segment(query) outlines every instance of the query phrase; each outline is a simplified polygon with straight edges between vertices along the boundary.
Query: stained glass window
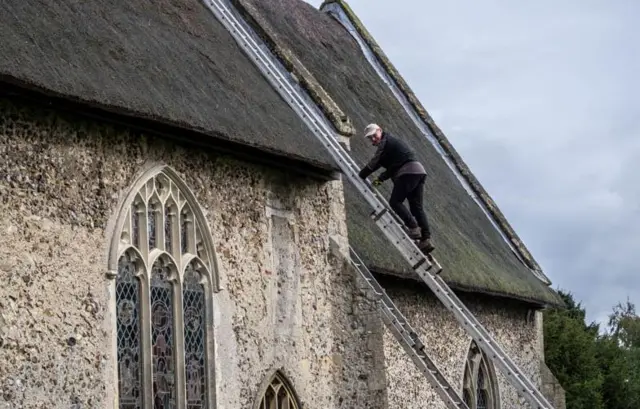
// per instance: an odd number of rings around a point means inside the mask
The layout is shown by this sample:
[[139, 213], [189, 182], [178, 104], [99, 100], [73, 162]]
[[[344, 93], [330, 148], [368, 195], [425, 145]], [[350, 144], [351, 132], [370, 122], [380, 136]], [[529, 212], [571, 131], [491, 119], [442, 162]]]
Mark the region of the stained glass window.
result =
[[201, 276], [191, 263], [185, 271], [184, 278], [183, 292], [184, 314], [185, 359], [186, 371], [187, 403], [187, 409], [204, 409], [206, 405], [205, 389], [206, 381], [205, 367], [206, 363], [205, 345], [206, 345], [205, 333], [206, 311], [205, 306], [204, 289], [201, 283]]
[[176, 376], [174, 350], [175, 349], [172, 284], [169, 280], [170, 272], [168, 266], [164, 266], [158, 261], [153, 266], [151, 278], [151, 303], [153, 366], [153, 389], [154, 409], [172, 409], [176, 407]]
[[260, 409], [298, 409], [299, 407], [296, 396], [283, 375], [276, 373], [264, 393], [259, 406]]
[[[206, 221], [192, 195], [171, 169], [163, 168], [150, 178], [136, 183], [139, 188], [131, 193], [130, 205], [119, 218], [120, 231], [117, 253], [120, 258], [115, 285], [117, 329], [117, 356], [119, 409], [206, 409], [213, 400], [213, 378], [211, 342], [206, 338], [213, 321], [206, 314], [212, 307], [211, 295], [213, 283], [213, 251]], [[150, 322], [143, 323], [144, 316]]]
[[118, 372], [120, 409], [141, 409], [141, 377], [140, 332], [138, 317], [140, 309], [140, 285], [136, 273], [136, 264], [126, 254], [120, 259], [116, 287], [117, 346], [118, 352]]
[[493, 409], [497, 408], [497, 388], [496, 383], [489, 370], [489, 362], [483, 353], [474, 342], [471, 346], [465, 366], [465, 370], [463, 384], [463, 398], [465, 402], [470, 409]]

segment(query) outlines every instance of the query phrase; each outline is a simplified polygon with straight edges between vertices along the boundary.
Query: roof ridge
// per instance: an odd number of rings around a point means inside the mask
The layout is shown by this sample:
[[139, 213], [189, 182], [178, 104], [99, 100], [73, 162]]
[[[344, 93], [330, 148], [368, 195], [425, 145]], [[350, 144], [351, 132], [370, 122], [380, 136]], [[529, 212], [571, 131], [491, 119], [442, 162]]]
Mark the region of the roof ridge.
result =
[[[355, 135], [356, 131], [352, 121], [320, 84], [314, 76], [288, 47], [284, 46], [282, 41], [278, 41], [278, 36], [270, 25], [251, 5], [246, 3], [241, 0], [230, 0], [244, 19], [255, 31], [258, 36], [268, 45], [271, 50], [281, 61], [285, 67], [307, 92], [310, 97], [318, 106], [342, 137], [349, 137]], [[340, 142], [347, 143], [344, 139]]]
[[460, 155], [449, 141], [421, 103], [417, 97], [367, 29], [350, 7], [345, 0], [326, 0], [320, 5], [320, 10], [329, 5], [337, 4], [343, 11], [384, 69], [387, 75], [391, 78], [415, 111], [433, 134], [437, 142], [444, 151], [464, 179], [485, 207], [487, 211], [502, 232], [508, 239], [527, 267], [533, 270], [534, 275], [538, 276], [550, 286], [550, 281], [518, 235], [485, 189], [473, 174]]

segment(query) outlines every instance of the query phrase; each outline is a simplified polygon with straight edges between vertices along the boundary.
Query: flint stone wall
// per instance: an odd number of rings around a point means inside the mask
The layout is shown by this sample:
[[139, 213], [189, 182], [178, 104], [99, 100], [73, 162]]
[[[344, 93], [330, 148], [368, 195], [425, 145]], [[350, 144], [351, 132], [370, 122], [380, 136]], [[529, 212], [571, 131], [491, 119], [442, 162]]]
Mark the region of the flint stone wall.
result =
[[[472, 340], [466, 334], [456, 319], [429, 290], [425, 285], [412, 290], [397, 283], [384, 283], [389, 295], [417, 332], [425, 345], [425, 350], [462, 397], [464, 367]], [[504, 300], [503, 304], [497, 303], [495, 298], [476, 296], [458, 295], [463, 302], [538, 387], [540, 387], [540, 363], [538, 322], [525, 305], [516, 302]], [[445, 405], [425, 378], [417, 369], [389, 331], [384, 329], [384, 348], [387, 377], [389, 407], [399, 407], [416, 408], [427, 407], [444, 409]], [[498, 383], [500, 408], [528, 408], [525, 402], [517, 397], [514, 389], [498, 369], [494, 367]]]
[[178, 172], [199, 200], [213, 235], [222, 290], [214, 295], [217, 408], [252, 408], [266, 379], [278, 368], [289, 378], [305, 408], [382, 408], [385, 403], [381, 338], [367, 329], [376, 321], [375, 309], [343, 261], [330, 255], [330, 237], [346, 236], [344, 205], [341, 181], [324, 183], [213, 154], [208, 154], [130, 130], [12, 100], [0, 99], [0, 318], [0, 409], [43, 408], [115, 408], [114, 345], [110, 344], [115, 321], [110, 311], [109, 279], [105, 275], [110, 232], [106, 229], [114, 214], [118, 200], [127, 193], [133, 177], [150, 162], [166, 163]]

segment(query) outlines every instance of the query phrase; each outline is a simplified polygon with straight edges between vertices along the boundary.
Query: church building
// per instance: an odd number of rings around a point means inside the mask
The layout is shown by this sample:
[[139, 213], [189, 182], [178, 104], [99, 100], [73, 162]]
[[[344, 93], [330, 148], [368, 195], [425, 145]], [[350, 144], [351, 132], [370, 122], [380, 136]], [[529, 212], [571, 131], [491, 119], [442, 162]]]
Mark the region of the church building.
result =
[[[444, 403], [381, 319], [379, 301], [351, 264], [350, 249], [361, 258], [420, 337], [428, 354], [470, 409], [529, 408], [527, 403], [375, 225], [368, 205], [312, 130], [260, 71], [212, 10], [214, 3], [230, 9], [277, 60], [334, 131], [341, 144], [360, 167], [376, 152], [361, 134], [368, 123], [377, 123], [410, 144], [427, 172], [424, 200], [444, 280], [555, 407], [564, 408], [564, 393], [544, 362], [542, 309], [563, 304], [550, 282], [511, 226], [361, 22], [343, 0], [328, 0], [318, 9], [300, 0], [89, 0], [77, 1], [5, 0], [0, 3], [0, 377], [0, 409], [339, 409], [446, 408]], [[391, 182], [377, 188], [389, 198]]]

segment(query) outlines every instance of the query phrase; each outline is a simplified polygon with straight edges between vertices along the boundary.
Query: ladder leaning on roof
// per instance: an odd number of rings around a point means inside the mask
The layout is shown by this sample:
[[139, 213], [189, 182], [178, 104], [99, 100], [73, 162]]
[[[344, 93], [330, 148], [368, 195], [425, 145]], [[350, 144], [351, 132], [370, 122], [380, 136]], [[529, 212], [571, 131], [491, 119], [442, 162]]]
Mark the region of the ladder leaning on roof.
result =
[[424, 349], [424, 345], [414, 330], [384, 290], [353, 249], [350, 249], [351, 263], [369, 285], [378, 300], [382, 318], [392, 334], [401, 345], [417, 367], [436, 390], [448, 409], [469, 409], [468, 405], [463, 401], [446, 379], [436, 365], [429, 357]]
[[[269, 50], [267, 46], [257, 37], [235, 9], [227, 0], [202, 0], [205, 4], [225, 27], [273, 87], [300, 117], [313, 133], [323, 144], [342, 171], [373, 209], [372, 217], [376, 224], [414, 270], [429, 287], [440, 301], [452, 312], [464, 329], [499, 369], [521, 396], [527, 400], [533, 409], [553, 409], [553, 407], [528, 378], [453, 292], [438, 274], [440, 268], [435, 260], [431, 263], [406, 233], [384, 198], [366, 181], [359, 178], [357, 165], [334, 136], [333, 130], [304, 92]], [[440, 394], [449, 406], [449, 398], [458, 400], [451, 402], [458, 407], [466, 407], [452, 390], [450, 395]], [[427, 376], [440, 393], [441, 388], [438, 380], [446, 382], [439, 372], [438, 377]], [[369, 283], [381, 288], [370, 273]], [[386, 314], [383, 307], [383, 317], [389, 318]]]

